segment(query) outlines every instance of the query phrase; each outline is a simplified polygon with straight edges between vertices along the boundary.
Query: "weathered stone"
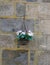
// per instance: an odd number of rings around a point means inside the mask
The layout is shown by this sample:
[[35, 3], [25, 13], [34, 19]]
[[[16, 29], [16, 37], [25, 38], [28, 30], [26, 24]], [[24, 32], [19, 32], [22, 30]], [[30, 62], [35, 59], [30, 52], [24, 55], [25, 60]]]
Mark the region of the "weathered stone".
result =
[[30, 55], [30, 65], [33, 65], [34, 61], [34, 54], [35, 54], [33, 50], [31, 50]]
[[21, 3], [17, 3], [16, 6], [16, 15], [19, 16], [24, 16], [24, 14], [26, 13], [25, 9], [26, 11], [26, 6], [25, 5]]
[[41, 20], [40, 24], [39, 22], [39, 27], [40, 31], [44, 34], [50, 34], [50, 20]]
[[27, 0], [27, 2], [36, 2], [38, 0]]
[[22, 23], [22, 19], [0, 19], [0, 31], [8, 32], [12, 32], [11, 31], [13, 32], [16, 31], [20, 29]]
[[[26, 16], [26, 20], [25, 21], [27, 22], [25, 22], [27, 29], [32, 31], [35, 32], [35, 38], [29, 43], [27, 44], [29, 45], [23, 46], [21, 44], [20, 48], [29, 48], [30, 50], [30, 51], [38, 48], [40, 51], [43, 50], [50, 50], [50, 3], [34, 3], [31, 2], [37, 2], [35, 1], [40, 2], [38, 1], [42, 2], [42, 1], [43, 0], [9, 0], [9, 1], [10, 2], [7, 2], [6, 0], [5, 0], [7, 3], [3, 2], [4, 1], [3, 0], [2, 0], [2, 1], [2, 4], [0, 0], [0, 16], [13, 16], [15, 12], [15, 15], [20, 17], [25, 15], [24, 14], [24, 12]], [[10, 32], [8, 33], [13, 32], [22, 29], [21, 27], [23, 20], [24, 19], [19, 18], [21, 19], [0, 19], [0, 31], [5, 32]], [[14, 43], [14, 36], [10, 34], [11, 35], [6, 34], [8, 35], [4, 34], [0, 34], [0, 48], [15, 48], [17, 47], [17, 44]], [[50, 59], [50, 54], [46, 53], [45, 52], [44, 56], [41, 55], [40, 59], [39, 57], [39, 64], [37, 65], [42, 65], [40, 64], [45, 65], [50, 65], [49, 59], [50, 61], [49, 57]], [[33, 65], [34, 55], [34, 53], [31, 53], [34, 51], [30, 52], [31, 56], [30, 60], [30, 64]], [[14, 1], [18, 1], [18, 3], [16, 3], [16, 7], [16, 11], [14, 11], [15, 8], [12, 8], [15, 7], [15, 5], [13, 6], [13, 4], [12, 3], [8, 3], [11, 2], [16, 2]], [[2, 60], [2, 50], [0, 49], [0, 60]], [[20, 2], [24, 2], [24, 1], [28, 2], [26, 5], [23, 3]], [[39, 31], [40, 32], [44, 34], [45, 35], [39, 35]], [[37, 19], [38, 19], [40, 20], [37, 21], [33, 21]], [[0, 61], [0, 65], [2, 65], [2, 62], [1, 64], [2, 61]], [[50, 2], [47, 0], [45, 1], [47, 2], [47, 1]], [[43, 1], [44, 2], [45, 0], [44, 0]], [[37, 32], [38, 34], [36, 34]], [[27, 65], [26, 63], [25, 65]]]
[[28, 65], [28, 51], [22, 50], [3, 50], [2, 57], [2, 65]]
[[50, 2], [50, 0], [42, 0], [42, 1], [47, 3]]
[[50, 60], [49, 62], [50, 58], [50, 52], [47, 52], [47, 51], [43, 53], [39, 56], [38, 61], [38, 65], [50, 65]]
[[11, 48], [9, 47], [13, 48], [15, 46], [14, 42], [13, 35], [8, 34], [10, 35], [6, 34], [8, 35], [1, 34], [0, 37], [0, 48]]
[[1, 3], [0, 6], [0, 16], [13, 16], [14, 14], [14, 8], [12, 3]]
[[[22, 22], [24, 21], [21, 19], [0, 19], [0, 31], [9, 32], [14, 32], [15, 31], [16, 32], [18, 30], [23, 30], [22, 25], [24, 24]], [[33, 30], [34, 25], [34, 21], [30, 19], [26, 19], [28, 20], [25, 20], [25, 25], [27, 29], [28, 30], [29, 30], [33, 31], [34, 29]], [[31, 24], [31, 22], [32, 22], [32, 23]], [[28, 24], [29, 24], [29, 25], [28, 26]]]
[[32, 4], [27, 4], [26, 7], [26, 16], [29, 18], [35, 19], [33, 18], [38, 19], [38, 4], [36, 4], [30, 3]]
[[38, 7], [39, 15], [39, 19], [50, 19], [50, 3], [42, 3], [41, 4], [40, 3]]

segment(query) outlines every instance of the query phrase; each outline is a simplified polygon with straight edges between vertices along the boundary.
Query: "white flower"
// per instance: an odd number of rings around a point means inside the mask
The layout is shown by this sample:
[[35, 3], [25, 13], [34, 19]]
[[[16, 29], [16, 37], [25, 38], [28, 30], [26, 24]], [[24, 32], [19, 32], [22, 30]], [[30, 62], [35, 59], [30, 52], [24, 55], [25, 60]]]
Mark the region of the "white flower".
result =
[[22, 30], [20, 30], [16, 32], [16, 33], [18, 36], [20, 32], [21, 34]]
[[28, 34], [29, 36], [33, 36], [33, 34], [29, 29]]
[[27, 33], [24, 32], [20, 33], [25, 35]]
[[[20, 30], [15, 33], [18, 35], [20, 34], [18, 33], [20, 33], [24, 35], [26, 34], [26, 32], [22, 32], [22, 30]], [[30, 36], [33, 36], [35, 34], [33, 33], [29, 30], [27, 34]]]

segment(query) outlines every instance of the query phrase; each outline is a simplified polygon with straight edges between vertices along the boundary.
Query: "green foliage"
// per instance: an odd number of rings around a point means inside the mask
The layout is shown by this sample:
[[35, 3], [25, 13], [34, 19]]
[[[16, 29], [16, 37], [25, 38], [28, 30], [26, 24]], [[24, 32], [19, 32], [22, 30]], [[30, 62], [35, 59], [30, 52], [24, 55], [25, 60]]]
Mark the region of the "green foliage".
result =
[[22, 39], [28, 40], [32, 40], [33, 38], [34, 37], [30, 36], [27, 34], [23, 35], [25, 34], [20, 34], [15, 37], [19, 40]]

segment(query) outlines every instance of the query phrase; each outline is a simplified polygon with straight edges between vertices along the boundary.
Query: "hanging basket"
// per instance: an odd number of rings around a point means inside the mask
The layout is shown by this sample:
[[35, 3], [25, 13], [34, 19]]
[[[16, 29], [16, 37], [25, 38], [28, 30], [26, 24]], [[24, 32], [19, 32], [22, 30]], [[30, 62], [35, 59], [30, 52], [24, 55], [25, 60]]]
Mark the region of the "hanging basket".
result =
[[23, 41], [27, 42], [32, 40], [33, 38], [33, 33], [32, 32], [30, 33], [31, 32], [26, 33], [21, 31], [19, 32], [18, 30], [16, 37], [18, 41]]
[[15, 37], [19, 40], [23, 39], [21, 40], [32, 40], [32, 36], [30, 36], [27, 34], [23, 35], [25, 34], [20, 34]]

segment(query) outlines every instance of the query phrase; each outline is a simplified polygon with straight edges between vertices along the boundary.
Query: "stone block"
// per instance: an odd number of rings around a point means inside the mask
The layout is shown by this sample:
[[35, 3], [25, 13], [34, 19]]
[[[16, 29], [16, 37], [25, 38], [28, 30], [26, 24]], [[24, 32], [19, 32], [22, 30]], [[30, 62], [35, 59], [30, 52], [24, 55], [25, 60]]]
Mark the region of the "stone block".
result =
[[35, 56], [34, 50], [31, 50], [30, 53], [30, 65], [33, 65], [34, 63], [34, 54]]
[[38, 19], [38, 4], [36, 4], [30, 3], [32, 4], [27, 4], [26, 7], [26, 16], [29, 18], [35, 19], [33, 18]]
[[[0, 31], [7, 32], [16, 32], [18, 30], [23, 30], [22, 25], [24, 24], [22, 23], [24, 20], [22, 19], [0, 19]], [[29, 30], [33, 31], [34, 29], [34, 20], [28, 19], [26, 20], [25, 21], [25, 27], [26, 25], [27, 30]], [[28, 24], [29, 24], [29, 25], [28, 26]]]
[[42, 0], [43, 2], [48, 3], [50, 2], [50, 0]]
[[14, 7], [12, 3], [0, 2], [0, 16], [13, 16], [14, 14]]
[[24, 50], [3, 50], [2, 57], [2, 65], [28, 65], [28, 51]]
[[42, 33], [46, 34], [50, 34], [50, 20], [41, 20], [41, 22], [39, 24], [39, 28]]
[[27, 0], [27, 2], [37, 2], [37, 0]]
[[20, 16], [21, 17], [22, 15], [23, 17], [26, 12], [26, 8], [25, 4], [21, 3], [17, 3], [16, 6], [16, 16]]
[[39, 46], [39, 49], [42, 50], [44, 50], [48, 51], [46, 50], [50, 51], [50, 34], [43, 34], [43, 38], [42, 36]]
[[43, 3], [39, 4], [38, 8], [39, 14], [39, 18], [42, 19], [50, 19], [50, 3]]
[[38, 61], [38, 65], [50, 65], [50, 60], [49, 62], [50, 58], [50, 52], [47, 52], [47, 51], [43, 53], [39, 56]]
[[0, 19], [0, 31], [7, 32], [13, 32], [18, 30], [19, 29], [20, 29], [22, 23], [22, 19]]
[[0, 34], [0, 48], [11, 48], [15, 47], [14, 41], [13, 37], [14, 39], [13, 35], [9, 34], [5, 35], [6, 34]]

